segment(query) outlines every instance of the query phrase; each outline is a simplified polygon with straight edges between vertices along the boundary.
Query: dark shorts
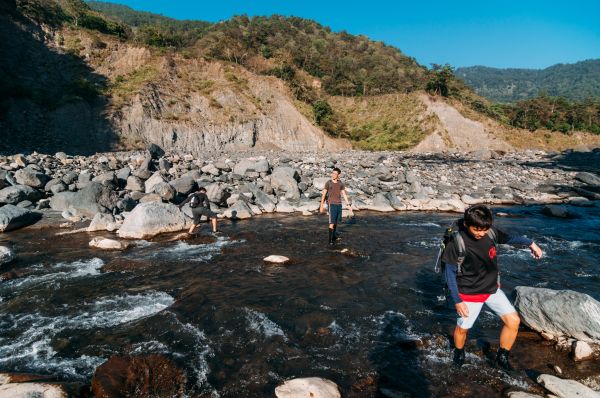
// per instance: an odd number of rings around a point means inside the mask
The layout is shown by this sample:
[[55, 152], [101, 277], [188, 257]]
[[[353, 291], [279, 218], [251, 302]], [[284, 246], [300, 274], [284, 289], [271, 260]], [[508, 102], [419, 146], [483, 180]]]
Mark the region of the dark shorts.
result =
[[216, 213], [205, 207], [195, 207], [197, 208], [192, 208], [192, 212], [193, 216], [194, 224], [199, 224], [202, 216], [206, 216], [209, 219], [215, 218], [217, 217]]
[[329, 223], [332, 224], [337, 224], [341, 222], [342, 216], [342, 205], [340, 204], [329, 204]]

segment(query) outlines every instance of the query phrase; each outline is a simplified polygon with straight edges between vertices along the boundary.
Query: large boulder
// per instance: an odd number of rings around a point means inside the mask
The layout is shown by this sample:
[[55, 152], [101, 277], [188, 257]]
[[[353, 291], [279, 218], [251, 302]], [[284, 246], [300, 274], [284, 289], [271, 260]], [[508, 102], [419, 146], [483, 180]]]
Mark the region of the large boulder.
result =
[[205, 185], [206, 193], [206, 194], [210, 202], [215, 203], [220, 203], [222, 202], [225, 191], [225, 185], [221, 183], [213, 183], [206, 186]]
[[30, 187], [42, 189], [51, 178], [45, 174], [31, 167], [27, 167], [19, 170], [15, 173], [15, 178], [18, 184], [30, 186]]
[[524, 323], [531, 328], [539, 332], [545, 332], [555, 336], [568, 336], [583, 341], [594, 343], [600, 343], [600, 303], [589, 295], [569, 290], [554, 290], [542, 288], [520, 286], [515, 289], [515, 306], [518, 310]]
[[39, 191], [29, 186], [25, 185], [15, 185], [4, 188], [0, 190], [0, 204], [16, 204], [24, 200], [29, 200], [34, 202], [40, 199], [42, 195]]
[[275, 396], [278, 398], [298, 398], [302, 397], [321, 398], [341, 398], [339, 387], [333, 382], [326, 379], [314, 377], [307, 378], [289, 379], [275, 389]]
[[177, 206], [160, 202], [148, 202], [137, 205], [125, 218], [123, 224], [119, 230], [118, 235], [123, 238], [141, 239], [155, 236], [162, 233], [180, 231], [186, 227], [186, 219], [183, 213], [179, 210]]
[[367, 205], [367, 209], [382, 212], [390, 212], [396, 210], [391, 206], [390, 202], [384, 193], [377, 193], [373, 199], [372, 204]]
[[32, 212], [26, 209], [12, 205], [5, 205], [0, 208], [0, 232], [4, 232], [24, 227], [32, 224], [39, 220], [41, 214]]
[[236, 202], [233, 206], [224, 211], [223, 215], [227, 218], [234, 219], [247, 219], [252, 217], [253, 213], [249, 207], [244, 201], [240, 200], [241, 201]]
[[183, 176], [170, 182], [171, 186], [175, 189], [177, 193], [184, 195], [188, 195], [196, 189], [197, 185], [195, 179], [190, 176]]
[[50, 207], [55, 210], [60, 211], [69, 210], [73, 210], [78, 214], [92, 219], [98, 213], [111, 212], [116, 207], [119, 200], [118, 196], [110, 187], [102, 185], [96, 182], [92, 182], [80, 191], [74, 192], [61, 192], [53, 196], [50, 201]]
[[113, 171], [107, 171], [93, 178], [92, 181], [95, 182], [99, 183], [103, 185], [115, 186], [119, 185], [115, 174]]
[[265, 212], [270, 213], [274, 212], [276, 208], [276, 204], [274, 203], [272, 199], [253, 183], [248, 183], [245, 187], [253, 194], [254, 198], [254, 202], [260, 209], [260, 210]]
[[293, 168], [289, 167], [276, 167], [271, 175], [271, 184], [274, 189], [281, 191], [285, 193], [285, 197], [289, 199], [300, 199], [300, 192], [298, 188], [298, 184], [295, 178], [297, 174]]
[[545, 388], [550, 391], [556, 396], [560, 398], [599, 398], [600, 394], [588, 387], [574, 380], [563, 379], [547, 374], [543, 374], [538, 377], [537, 381]]
[[95, 397], [176, 397], [185, 396], [186, 377], [185, 372], [167, 357], [155, 353], [150, 355], [127, 357], [114, 356], [96, 369], [92, 381], [92, 392]]

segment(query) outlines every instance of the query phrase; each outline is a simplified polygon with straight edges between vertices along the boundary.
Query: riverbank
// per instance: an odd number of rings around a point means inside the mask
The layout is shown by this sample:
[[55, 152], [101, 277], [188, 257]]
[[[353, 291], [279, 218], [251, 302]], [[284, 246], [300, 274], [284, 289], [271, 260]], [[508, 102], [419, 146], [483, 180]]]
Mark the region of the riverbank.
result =
[[[34, 212], [48, 208], [61, 212], [65, 223], [92, 219], [99, 214], [106, 214], [103, 225], [110, 225], [109, 230], [117, 230], [127, 215], [140, 203], [156, 202], [177, 204], [200, 186], [206, 187], [212, 208], [223, 217], [237, 219], [248, 218], [265, 213], [299, 213], [308, 215], [317, 213], [321, 191], [333, 167], [339, 167], [354, 210], [371, 210], [383, 212], [417, 210], [462, 212], [466, 206], [477, 203], [498, 205], [567, 203], [576, 206], [586, 206], [600, 198], [600, 178], [597, 173], [600, 162], [600, 151], [553, 153], [534, 151], [504, 153], [486, 150], [468, 153], [420, 154], [401, 152], [375, 152], [353, 151], [326, 153], [249, 152], [212, 154], [200, 159], [188, 154], [165, 154], [159, 147], [151, 146], [148, 151], [98, 154], [90, 157], [70, 156], [63, 153], [53, 155], [35, 154], [0, 157], [0, 212], [5, 211], [3, 230], [15, 229], [39, 221]], [[569, 217], [569, 210], [550, 208], [547, 212]]]

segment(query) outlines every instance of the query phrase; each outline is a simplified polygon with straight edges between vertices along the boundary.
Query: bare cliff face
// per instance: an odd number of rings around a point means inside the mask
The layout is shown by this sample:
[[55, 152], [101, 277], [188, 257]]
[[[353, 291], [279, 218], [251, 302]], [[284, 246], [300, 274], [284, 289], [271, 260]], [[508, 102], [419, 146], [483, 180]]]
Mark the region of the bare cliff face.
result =
[[[212, 150], [281, 149], [294, 151], [313, 150], [338, 150], [350, 148], [350, 144], [343, 140], [335, 140], [329, 137], [298, 110], [284, 84], [274, 77], [257, 76], [240, 68], [215, 62], [178, 59], [168, 59], [157, 67], [158, 80], [149, 83], [113, 116], [113, 121], [125, 143], [135, 146], [138, 142], [152, 142], [164, 148], [199, 153]], [[199, 81], [201, 85], [194, 85]]]

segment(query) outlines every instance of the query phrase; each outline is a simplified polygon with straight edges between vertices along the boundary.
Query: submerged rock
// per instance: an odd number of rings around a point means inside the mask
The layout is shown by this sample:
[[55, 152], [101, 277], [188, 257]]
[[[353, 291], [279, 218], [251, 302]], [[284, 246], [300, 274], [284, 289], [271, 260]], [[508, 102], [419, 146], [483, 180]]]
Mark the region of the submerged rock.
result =
[[15, 255], [13, 251], [9, 248], [4, 246], [0, 246], [0, 266], [4, 264], [6, 264], [14, 260], [15, 259]]
[[267, 263], [283, 264], [289, 262], [289, 258], [284, 256], [278, 255], [269, 255], [262, 260]]
[[326, 379], [314, 377], [308, 378], [301, 378], [289, 380], [286, 381], [275, 389], [275, 396], [278, 398], [299, 398], [303, 397], [318, 398], [341, 398], [338, 386], [333, 382]]
[[126, 243], [120, 242], [116, 240], [105, 238], [99, 237], [95, 237], [89, 242], [89, 246], [94, 248], [106, 250], [123, 250], [130, 246]]
[[568, 336], [585, 342], [600, 343], [600, 303], [589, 295], [569, 290], [554, 290], [542, 288], [520, 286], [515, 289], [516, 294], [515, 305], [524, 323], [531, 328], [539, 332], [544, 332], [557, 337], [562, 336]]
[[114, 356], [97, 368], [92, 380], [92, 391], [95, 397], [101, 398], [124, 397], [175, 397], [184, 396], [187, 378], [184, 371], [168, 358], [162, 355], [153, 354], [142, 356]]

